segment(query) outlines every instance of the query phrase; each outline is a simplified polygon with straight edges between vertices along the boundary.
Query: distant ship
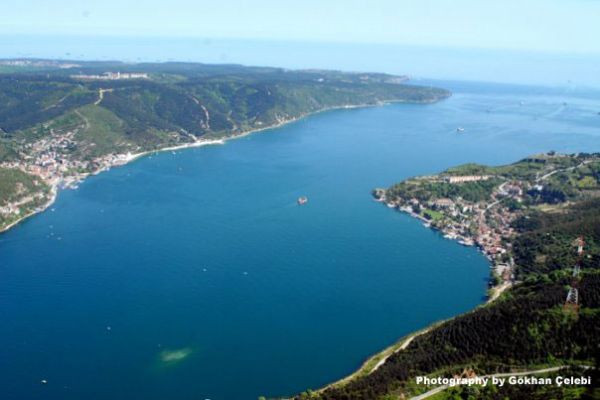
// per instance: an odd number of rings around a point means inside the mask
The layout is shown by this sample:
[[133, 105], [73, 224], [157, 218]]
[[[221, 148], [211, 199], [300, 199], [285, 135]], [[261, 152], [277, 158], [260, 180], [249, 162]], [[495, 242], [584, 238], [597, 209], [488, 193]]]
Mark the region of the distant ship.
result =
[[308, 198], [305, 196], [303, 196], [298, 198], [297, 203], [299, 205], [303, 205], [307, 203], [308, 202]]
[[457, 127], [456, 130], [456, 132], [464, 132], [465, 129], [462, 127]]

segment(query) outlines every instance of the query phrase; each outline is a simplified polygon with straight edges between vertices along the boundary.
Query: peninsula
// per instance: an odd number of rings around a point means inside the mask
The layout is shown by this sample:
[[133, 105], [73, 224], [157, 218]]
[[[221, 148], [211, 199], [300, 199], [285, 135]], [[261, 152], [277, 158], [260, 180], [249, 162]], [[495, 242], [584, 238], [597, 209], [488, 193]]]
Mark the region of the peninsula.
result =
[[28, 59], [0, 60], [0, 231], [6, 230], [26, 217], [44, 209], [53, 202], [59, 187], [74, 187], [87, 176], [130, 161], [149, 152], [221, 143], [226, 139], [281, 125], [310, 114], [330, 109], [376, 105], [392, 102], [430, 103], [448, 97], [451, 93], [442, 89], [409, 85], [406, 77], [372, 73], [345, 73], [336, 71], [304, 70], [295, 71], [277, 68], [247, 67], [236, 65], [208, 65], [193, 63], [150, 63], [92, 62]]
[[[495, 167], [473, 164], [451, 168], [439, 174], [408, 179], [386, 189], [374, 189], [373, 194], [378, 201], [421, 220], [426, 226], [439, 230], [442, 235], [468, 246], [478, 246], [491, 262], [490, 301], [468, 313], [439, 323], [405, 338], [366, 361], [357, 372], [318, 391], [308, 391], [297, 396], [298, 399], [438, 399], [470, 398], [487, 399], [520, 398], [590, 398], [596, 389], [594, 385], [506, 385], [502, 387], [482, 384], [489, 377], [513, 377], [535, 375], [543, 379], [597, 375], [598, 330], [600, 326], [600, 153], [566, 155], [550, 152], [529, 157], [513, 164]], [[440, 379], [474, 379], [479, 384], [451, 387], [426, 383]]]

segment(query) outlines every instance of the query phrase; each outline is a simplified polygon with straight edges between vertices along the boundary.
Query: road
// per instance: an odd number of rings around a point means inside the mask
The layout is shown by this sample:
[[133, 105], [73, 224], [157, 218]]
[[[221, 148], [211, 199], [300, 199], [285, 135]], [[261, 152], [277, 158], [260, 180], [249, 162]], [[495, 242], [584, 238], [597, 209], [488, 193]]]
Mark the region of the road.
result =
[[[504, 196], [508, 195], [508, 194], [504, 188], [509, 182], [507, 181], [499, 185], [497, 189], [497, 194]], [[495, 202], [489, 204], [486, 208], [486, 211], [490, 209], [505, 199], [506, 198], [500, 198], [499, 200], [493, 201]]]
[[427, 328], [422, 331], [412, 335], [403, 342], [401, 346], [388, 355], [382, 358], [372, 369], [369, 373], [370, 374], [377, 370], [380, 366], [384, 364], [386, 361], [391, 355], [396, 353], [407, 348], [410, 343], [418, 336], [422, 335], [428, 332], [429, 332], [430, 328]]
[[536, 183], [542, 181], [555, 174], [560, 172], [564, 172], [576, 169], [581, 167], [586, 164], [587, 164], [593, 160], [586, 160], [576, 166], [571, 167], [563, 169], [558, 169], [548, 173], [536, 179]]
[[[554, 367], [536, 370], [532, 370], [520, 372], [505, 373], [501, 373], [489, 375], [482, 376], [482, 378], [500, 378], [514, 376], [521, 376], [542, 374], [546, 373], [555, 372], [568, 367], [566, 366], [557, 366], [559, 367]], [[422, 400], [432, 396], [445, 390], [450, 386], [447, 385], [442, 385], [420, 395], [411, 398], [411, 400]]]
[[102, 101], [104, 97], [104, 93], [107, 92], [111, 92], [114, 90], [112, 89], [104, 89], [100, 88], [98, 92], [98, 98], [94, 103], [94, 105], [99, 105]]

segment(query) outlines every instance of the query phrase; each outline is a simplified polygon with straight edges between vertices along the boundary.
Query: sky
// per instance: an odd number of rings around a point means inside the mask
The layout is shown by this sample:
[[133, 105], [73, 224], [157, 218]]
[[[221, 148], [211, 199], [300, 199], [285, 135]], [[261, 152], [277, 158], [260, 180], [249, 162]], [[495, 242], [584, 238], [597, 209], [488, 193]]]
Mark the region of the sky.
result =
[[0, 58], [27, 57], [69, 59], [141, 61], [189, 61], [209, 63], [232, 63], [293, 68], [318, 68], [391, 73], [426, 78], [486, 81], [557, 86], [566, 85], [600, 86], [600, 0], [258, 0], [19, 0], [4, 1], [0, 9]]
[[0, 35], [15, 34], [120, 35], [137, 36], [228, 38], [389, 44], [490, 49], [505, 49], [568, 53], [600, 53], [600, 0], [335, 0], [141, 0], [137, 1], [121, 0], [20, 0], [3, 2], [0, 18]]

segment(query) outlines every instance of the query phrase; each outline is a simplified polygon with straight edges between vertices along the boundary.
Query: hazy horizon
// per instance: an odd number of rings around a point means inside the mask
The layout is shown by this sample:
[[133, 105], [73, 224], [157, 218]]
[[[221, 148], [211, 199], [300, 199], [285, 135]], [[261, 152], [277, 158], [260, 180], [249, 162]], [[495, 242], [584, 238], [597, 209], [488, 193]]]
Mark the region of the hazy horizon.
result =
[[491, 0], [483, 2], [475, 0], [375, 0], [368, 2], [353, 0], [306, 0], [302, 2], [267, 0], [232, 0], [217, 2], [197, 0], [145, 0], [133, 3], [111, 0], [94, 1], [58, 0], [52, 2], [24, 0], [4, 5], [0, 22], [0, 58], [25, 57], [142, 61], [188, 61], [210, 63], [224, 63], [291, 68], [317, 68], [406, 74], [415, 77], [555, 86], [576, 85], [600, 87], [600, 41], [600, 26], [596, 22], [600, 9], [600, 2], [581, 0]]
[[223, 63], [303, 69], [317, 68], [367, 72], [379, 72], [408, 75], [412, 78], [475, 81], [553, 86], [569, 86], [600, 87], [600, 75], [596, 66], [600, 63], [600, 54], [588, 55], [510, 50], [428, 46], [415, 46], [391, 44], [370, 44], [287, 40], [190, 38], [75, 35], [2, 35], [0, 39], [0, 58], [39, 58], [85, 60], [115, 60], [127, 62], [164, 62], [168, 61], [199, 62], [213, 64]]
[[44, 34], [140, 36], [151, 37], [207, 37], [225, 39], [267, 39], [351, 43], [378, 43], [402, 45], [478, 48], [482, 49], [562, 52], [585, 54], [600, 53], [600, 44], [596, 39], [600, 34], [597, 18], [600, 13], [600, 2], [581, 0], [530, 0], [526, 2], [515, 0], [491, 0], [483, 2], [476, 0], [376, 0], [368, 2], [356, 0], [307, 0], [300, 2], [269, 0], [233, 0], [217, 2], [197, 0], [147, 0], [131, 3], [114, 0], [93, 1], [57, 0], [50, 2], [38, 0], [24, 0], [3, 5], [3, 16], [0, 20], [0, 35], [21, 34]]

